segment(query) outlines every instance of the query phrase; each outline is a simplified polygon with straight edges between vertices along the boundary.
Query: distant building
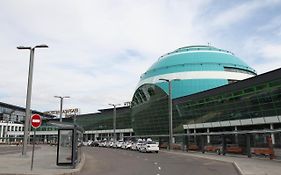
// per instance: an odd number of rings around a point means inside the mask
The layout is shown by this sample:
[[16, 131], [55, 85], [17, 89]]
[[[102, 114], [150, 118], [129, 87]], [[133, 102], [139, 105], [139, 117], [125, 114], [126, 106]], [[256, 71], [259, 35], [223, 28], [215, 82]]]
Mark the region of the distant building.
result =
[[[9, 137], [10, 137], [9, 132], [19, 132], [23, 133], [25, 116], [25, 108], [14, 105], [9, 104], [1, 102], [0, 103], [0, 143], [2, 142], [6, 142], [6, 138]], [[51, 115], [44, 114], [41, 112], [36, 111], [32, 110], [32, 113], [35, 114], [35, 113], [39, 114], [44, 118], [53, 118], [53, 116]], [[13, 137], [22, 137], [22, 134], [13, 134], [12, 138]]]

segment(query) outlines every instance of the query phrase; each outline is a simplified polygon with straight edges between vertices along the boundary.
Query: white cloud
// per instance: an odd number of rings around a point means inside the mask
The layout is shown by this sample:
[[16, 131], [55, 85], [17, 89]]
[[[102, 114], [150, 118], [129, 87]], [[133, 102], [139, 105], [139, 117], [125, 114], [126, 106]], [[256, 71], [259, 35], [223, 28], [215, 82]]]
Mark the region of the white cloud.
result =
[[[197, 44], [205, 44], [217, 39], [209, 20], [202, 21], [197, 17], [203, 14], [202, 9], [208, 8], [214, 1], [161, 1], [137, 1], [125, 0], [116, 2], [108, 0], [104, 1], [82, 1], [58, 0], [40, 1], [36, 0], [24, 1], [9, 0], [0, 2], [0, 20], [1, 24], [0, 33], [0, 72], [1, 76], [0, 87], [0, 101], [22, 106], [25, 105], [29, 55], [28, 51], [21, 51], [16, 49], [17, 45], [33, 46], [37, 44], [45, 43], [49, 45], [49, 49], [37, 49], [35, 53], [34, 74], [32, 101], [32, 108], [43, 111], [48, 110], [59, 109], [58, 99], [53, 98], [54, 95], [68, 95], [72, 97], [66, 100], [65, 107], [78, 107], [83, 112], [93, 112], [100, 108], [108, 107], [108, 103], [120, 103], [131, 100], [140, 75], [162, 55], [183, 46]], [[244, 11], [238, 19], [243, 19], [242, 15], [246, 16], [262, 6], [259, 1], [250, 1], [254, 7], [239, 6], [238, 11]], [[230, 12], [222, 12], [218, 18], [219, 23], [234, 22], [238, 20], [231, 16]]]
[[246, 19], [250, 17], [255, 14], [257, 13], [255, 12], [265, 7], [272, 6], [276, 5], [276, 4], [280, 3], [280, 0], [265, 0], [261, 1], [254, 0], [250, 1], [244, 1], [243, 3], [230, 7], [226, 7], [225, 11], [223, 11], [214, 17], [211, 24], [217, 27], [229, 27], [233, 24], [238, 23], [236, 22], [241, 22]]
[[276, 16], [271, 19], [272, 20], [267, 21], [267, 23], [262, 26], [258, 27], [257, 30], [259, 32], [264, 32], [268, 33], [272, 35], [276, 35], [277, 37], [281, 37], [281, 25], [280, 20], [281, 22], [281, 16]]
[[261, 52], [263, 56], [263, 57], [274, 60], [276, 59], [280, 59], [281, 57], [281, 42], [280, 44], [274, 45], [272, 44], [264, 46], [266, 47], [261, 48]]
[[248, 37], [243, 46], [243, 51], [245, 56], [249, 62], [251, 66], [253, 66], [258, 72], [259, 73], [264, 73], [274, 69], [277, 69], [281, 67], [281, 42], [277, 43], [271, 42], [270, 38], [264, 38], [260, 36], [256, 36], [252, 37]]

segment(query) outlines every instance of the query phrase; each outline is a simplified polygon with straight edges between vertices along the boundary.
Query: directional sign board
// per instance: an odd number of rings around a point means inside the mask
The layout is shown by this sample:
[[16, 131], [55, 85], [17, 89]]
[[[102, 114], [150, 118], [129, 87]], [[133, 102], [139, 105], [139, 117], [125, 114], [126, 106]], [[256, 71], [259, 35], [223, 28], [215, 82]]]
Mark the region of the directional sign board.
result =
[[39, 128], [41, 126], [42, 120], [40, 115], [39, 114], [35, 114], [31, 116], [31, 126], [36, 129], [37, 128]]

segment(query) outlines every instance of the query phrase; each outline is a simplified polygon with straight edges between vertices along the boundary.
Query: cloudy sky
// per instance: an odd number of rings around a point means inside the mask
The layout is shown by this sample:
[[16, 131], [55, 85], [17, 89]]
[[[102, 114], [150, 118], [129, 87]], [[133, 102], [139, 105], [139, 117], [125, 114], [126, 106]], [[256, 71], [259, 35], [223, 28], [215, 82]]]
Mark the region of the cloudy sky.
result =
[[234, 52], [239, 57], [255, 69], [260, 74], [281, 67], [281, 0], [275, 0], [152, 0], [43, 0], [0, 0], [0, 101], [24, 107], [25, 103], [29, 58], [29, 50], [17, 50], [16, 46], [34, 46], [40, 44], [47, 44], [49, 49], [36, 49], [35, 54], [32, 100], [31, 108], [42, 111], [59, 110], [59, 99], [54, 98], [53, 95], [66, 96], [72, 96], [64, 101], [64, 108], [80, 108], [81, 113], [95, 112], [99, 109], [108, 108], [108, 103], [122, 103], [131, 100], [140, 76], [144, 72], [162, 55], [183, 46], [212, 43], [211, 45]]

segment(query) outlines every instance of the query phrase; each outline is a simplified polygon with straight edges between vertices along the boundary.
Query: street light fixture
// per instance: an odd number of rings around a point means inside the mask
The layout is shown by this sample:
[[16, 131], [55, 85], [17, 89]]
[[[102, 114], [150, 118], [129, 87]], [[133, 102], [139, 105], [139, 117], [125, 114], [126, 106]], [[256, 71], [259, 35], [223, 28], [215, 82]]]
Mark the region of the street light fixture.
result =
[[169, 85], [168, 90], [169, 88], [168, 93], [169, 99], [168, 103], [169, 107], [169, 150], [171, 150], [173, 141], [173, 123], [172, 108], [172, 81], [178, 81], [181, 79], [168, 79], [160, 78], [162, 79], [158, 79], [160, 80], [168, 82], [168, 87]]
[[53, 96], [56, 98], [60, 98], [60, 122], [62, 122], [62, 113], [63, 103], [63, 99], [66, 98], [70, 98], [70, 96]]
[[116, 106], [120, 106], [122, 104], [109, 104], [109, 105], [114, 107], [113, 114], [113, 141], [116, 142]]
[[22, 153], [23, 156], [26, 156], [27, 148], [28, 132], [30, 116], [31, 112], [30, 113], [31, 100], [32, 86], [33, 72], [34, 56], [35, 48], [48, 48], [48, 46], [44, 44], [40, 45], [36, 45], [35, 47], [32, 47], [18, 46], [17, 49], [24, 50], [30, 50], [30, 56], [29, 67], [28, 82], [27, 89], [26, 106], [25, 118], [24, 131], [24, 139]]

